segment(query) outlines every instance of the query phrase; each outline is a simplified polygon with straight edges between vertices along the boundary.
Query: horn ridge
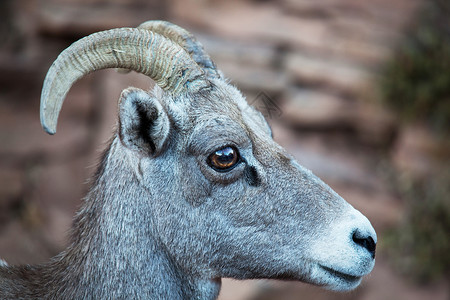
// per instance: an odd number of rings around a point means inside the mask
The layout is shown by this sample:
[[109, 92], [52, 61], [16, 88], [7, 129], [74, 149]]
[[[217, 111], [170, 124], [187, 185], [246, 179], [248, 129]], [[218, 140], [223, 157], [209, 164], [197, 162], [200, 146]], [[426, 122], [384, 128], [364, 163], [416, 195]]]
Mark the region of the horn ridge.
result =
[[144, 29], [128, 28], [118, 28], [94, 33], [75, 42], [61, 53], [53, 63], [46, 76], [41, 94], [41, 107], [40, 111], [41, 123], [45, 131], [53, 135], [56, 131], [57, 119], [66, 95], [73, 83], [87, 74], [97, 70], [109, 68], [125, 68], [141, 73], [150, 77], [163, 89], [175, 96], [189, 92], [196, 92], [211, 85], [206, 79], [205, 73], [185, 51], [177, 44], [159, 34]]
[[210, 57], [205, 51], [202, 44], [197, 40], [195, 36], [188, 31], [174, 24], [167, 21], [148, 21], [139, 25], [138, 28], [145, 29], [160, 34], [178, 44], [185, 50], [200, 67], [204, 69], [208, 77], [221, 78], [221, 76], [217, 69], [215, 64]]

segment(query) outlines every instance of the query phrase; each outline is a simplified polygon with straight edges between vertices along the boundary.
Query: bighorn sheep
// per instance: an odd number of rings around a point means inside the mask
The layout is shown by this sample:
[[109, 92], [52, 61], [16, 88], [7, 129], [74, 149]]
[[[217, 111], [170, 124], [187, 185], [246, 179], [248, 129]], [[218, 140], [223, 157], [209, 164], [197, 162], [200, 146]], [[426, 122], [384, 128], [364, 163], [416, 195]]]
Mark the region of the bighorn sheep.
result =
[[41, 98], [41, 123], [48, 133], [55, 134], [58, 115], [67, 92], [75, 81], [90, 72], [106, 68], [120, 68], [132, 70], [148, 75], [158, 85], [150, 92], [128, 87], [120, 96], [118, 128], [103, 158], [92, 187], [74, 221], [70, 247], [46, 264], [34, 266], [0, 266], [0, 298], [93, 299], [215, 299], [220, 291], [221, 277], [244, 278], [272, 278], [304, 281], [334, 290], [347, 290], [355, 288], [374, 265], [376, 233], [368, 220], [308, 170], [298, 164], [283, 148], [273, 141], [270, 128], [260, 113], [248, 105], [239, 91], [225, 80], [201, 45], [189, 32], [168, 22], [149, 21], [136, 28], [122, 28], [95, 33], [76, 42], [60, 54], [49, 70], [44, 83]]

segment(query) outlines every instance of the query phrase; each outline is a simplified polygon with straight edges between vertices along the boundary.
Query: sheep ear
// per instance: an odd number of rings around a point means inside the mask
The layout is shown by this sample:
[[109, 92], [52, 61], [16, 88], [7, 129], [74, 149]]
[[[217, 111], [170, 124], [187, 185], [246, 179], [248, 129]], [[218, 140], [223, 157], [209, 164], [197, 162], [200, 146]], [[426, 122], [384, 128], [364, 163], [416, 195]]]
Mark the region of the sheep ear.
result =
[[162, 151], [170, 129], [170, 123], [167, 114], [158, 100], [141, 89], [133, 88], [128, 88], [123, 91], [120, 97], [119, 106], [119, 136], [122, 144], [131, 149], [140, 152], [145, 155], [157, 155]]

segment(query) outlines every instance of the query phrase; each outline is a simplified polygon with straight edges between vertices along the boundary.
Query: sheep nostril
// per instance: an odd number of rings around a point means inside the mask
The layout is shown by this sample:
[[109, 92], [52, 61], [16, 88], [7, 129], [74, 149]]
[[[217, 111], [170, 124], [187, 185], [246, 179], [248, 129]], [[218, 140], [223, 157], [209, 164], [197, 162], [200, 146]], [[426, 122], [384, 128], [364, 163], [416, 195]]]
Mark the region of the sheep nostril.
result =
[[371, 236], [365, 236], [362, 234], [357, 230], [353, 233], [353, 234], [352, 238], [355, 243], [367, 249], [372, 256], [372, 258], [375, 258], [376, 244], [374, 240]]

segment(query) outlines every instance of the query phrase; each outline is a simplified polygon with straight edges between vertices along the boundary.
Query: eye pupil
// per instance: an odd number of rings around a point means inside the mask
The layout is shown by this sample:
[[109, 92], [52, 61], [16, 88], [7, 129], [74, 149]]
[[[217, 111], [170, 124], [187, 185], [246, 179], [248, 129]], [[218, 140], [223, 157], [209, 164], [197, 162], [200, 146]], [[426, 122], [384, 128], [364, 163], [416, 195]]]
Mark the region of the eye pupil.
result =
[[239, 160], [238, 150], [233, 147], [228, 146], [228, 147], [223, 148], [216, 151], [212, 154], [209, 156], [208, 161], [209, 165], [213, 168], [219, 171], [225, 171], [233, 167]]
[[234, 158], [235, 157], [233, 149], [231, 147], [227, 147], [227, 148], [219, 150], [215, 152], [215, 155], [220, 163], [226, 164], [232, 161]]

